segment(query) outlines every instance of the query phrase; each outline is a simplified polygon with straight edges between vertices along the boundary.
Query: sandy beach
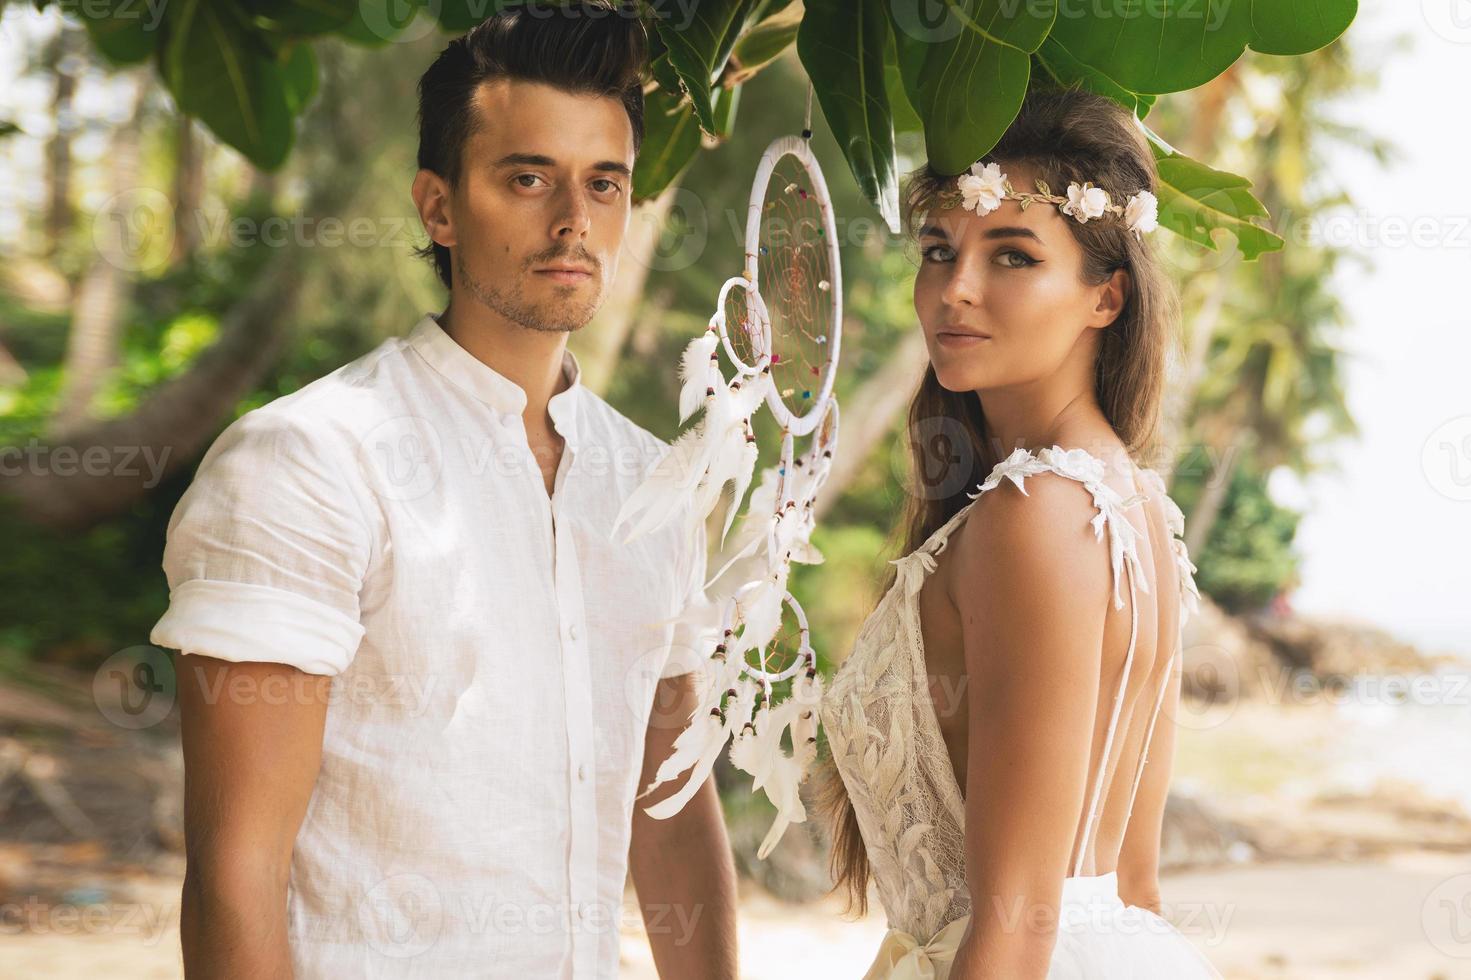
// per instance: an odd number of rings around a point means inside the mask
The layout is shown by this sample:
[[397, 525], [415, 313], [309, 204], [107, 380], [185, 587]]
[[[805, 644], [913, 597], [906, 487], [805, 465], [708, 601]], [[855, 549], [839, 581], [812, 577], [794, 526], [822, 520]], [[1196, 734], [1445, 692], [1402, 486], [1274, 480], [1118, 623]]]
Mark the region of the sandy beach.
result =
[[[1182, 711], [1174, 771], [1176, 792], [1204, 802], [1244, 839], [1214, 864], [1176, 869], [1162, 877], [1163, 913], [1231, 980], [1318, 980], [1323, 977], [1386, 980], [1471, 980], [1471, 827], [1464, 759], [1471, 758], [1471, 727], [1465, 721], [1467, 708], [1444, 698], [1425, 704], [1287, 704], [1244, 701]], [[166, 980], [182, 976], [177, 929], [183, 858], [168, 851], [126, 862], [96, 842], [62, 844], [6, 840], [0, 848], [0, 980], [34, 976]], [[751, 880], [743, 880], [739, 917], [743, 979], [858, 978], [868, 966], [886, 927], [876, 896], [862, 920], [843, 916], [843, 900], [831, 894], [800, 903], [779, 900]], [[630, 888], [622, 918], [622, 975], [629, 980], [653, 980], [657, 976]]]

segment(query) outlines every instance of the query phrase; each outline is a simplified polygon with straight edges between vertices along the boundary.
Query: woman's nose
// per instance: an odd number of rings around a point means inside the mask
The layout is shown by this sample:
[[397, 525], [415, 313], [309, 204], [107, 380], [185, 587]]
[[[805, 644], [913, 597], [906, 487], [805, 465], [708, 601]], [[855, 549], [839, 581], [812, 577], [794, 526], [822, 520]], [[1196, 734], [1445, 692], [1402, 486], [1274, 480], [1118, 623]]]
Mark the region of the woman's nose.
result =
[[942, 298], [946, 305], [953, 306], [978, 304], [981, 293], [981, 273], [958, 258], [951, 268], [951, 273], [942, 291]]

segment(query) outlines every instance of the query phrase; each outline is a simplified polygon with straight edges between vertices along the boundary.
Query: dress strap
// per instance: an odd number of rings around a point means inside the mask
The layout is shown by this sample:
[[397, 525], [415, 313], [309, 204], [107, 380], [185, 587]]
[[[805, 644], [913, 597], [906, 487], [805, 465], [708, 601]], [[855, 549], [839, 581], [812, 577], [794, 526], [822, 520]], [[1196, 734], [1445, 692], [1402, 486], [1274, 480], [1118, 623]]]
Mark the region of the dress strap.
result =
[[1072, 872], [1073, 876], [1082, 875], [1084, 862], [1096, 818], [1105, 775], [1113, 743], [1136, 647], [1138, 628], [1137, 592], [1132, 562], [1126, 569], [1130, 594], [1130, 638], [1118, 688], [1113, 698], [1110, 719], [1105, 738], [1098, 771], [1093, 780], [1082, 838]]
[[1038, 450], [1035, 455], [1022, 448], [1016, 449], [1010, 456], [998, 463], [972, 496], [977, 497], [1000, 484], [1002, 479], [1009, 479], [1025, 494], [1024, 480], [1027, 476], [1050, 471], [1083, 483], [1092, 496], [1097, 513], [1090, 523], [1098, 540], [1108, 531], [1113, 581], [1114, 608], [1123, 608], [1121, 583], [1126, 562], [1141, 577], [1137, 588], [1148, 593], [1147, 581], [1143, 581], [1138, 554], [1139, 531], [1121, 512], [1148, 499], [1145, 493], [1137, 493], [1125, 498], [1104, 481], [1106, 463], [1081, 448], [1063, 450], [1055, 445]]
[[935, 556], [943, 552], [951, 535], [974, 505], [977, 494], [963, 506], [919, 547], [909, 554], [888, 563], [898, 566], [897, 581], [902, 582], [905, 596], [913, 595], [919, 591], [928, 575], [937, 569]]
[[1141, 473], [1154, 485], [1164, 505], [1180, 587], [1181, 604], [1175, 649], [1169, 667], [1165, 670], [1155, 701], [1150, 723], [1146, 732], [1130, 793], [1126, 813], [1126, 824], [1131, 817], [1138, 790], [1148, 758], [1148, 751], [1174, 671], [1177, 660], [1183, 666], [1183, 650], [1184, 628], [1188, 613], [1199, 613], [1199, 593], [1192, 574], [1197, 568], [1189, 559], [1184, 539], [1185, 525], [1183, 512], [1168, 495], [1162, 476], [1152, 469], [1141, 469]]

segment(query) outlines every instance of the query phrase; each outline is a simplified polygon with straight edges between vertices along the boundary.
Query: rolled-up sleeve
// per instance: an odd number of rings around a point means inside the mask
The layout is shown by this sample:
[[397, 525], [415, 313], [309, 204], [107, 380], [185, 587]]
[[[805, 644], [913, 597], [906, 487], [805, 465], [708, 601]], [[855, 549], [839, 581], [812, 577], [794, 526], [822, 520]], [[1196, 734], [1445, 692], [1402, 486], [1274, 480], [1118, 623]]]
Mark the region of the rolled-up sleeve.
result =
[[710, 607], [703, 588], [708, 569], [708, 539], [705, 523], [698, 520], [694, 535], [694, 543], [684, 558], [683, 592], [680, 607], [687, 614], [676, 625], [671, 643], [671, 649], [660, 676], [664, 678], [679, 675], [702, 668], [704, 659], [709, 656], [711, 646], [719, 633], [719, 627], [712, 618], [716, 611]]
[[364, 632], [359, 613], [359, 596], [372, 549], [372, 532], [360, 497], [355, 459], [340, 436], [318, 435], [311, 420], [293, 419], [283, 412], [256, 409], [233, 422], [212, 445], [169, 521], [163, 564], [170, 590], [170, 606], [149, 634], [152, 644], [229, 661], [262, 661], [289, 664], [311, 674], [337, 675], [351, 663]]

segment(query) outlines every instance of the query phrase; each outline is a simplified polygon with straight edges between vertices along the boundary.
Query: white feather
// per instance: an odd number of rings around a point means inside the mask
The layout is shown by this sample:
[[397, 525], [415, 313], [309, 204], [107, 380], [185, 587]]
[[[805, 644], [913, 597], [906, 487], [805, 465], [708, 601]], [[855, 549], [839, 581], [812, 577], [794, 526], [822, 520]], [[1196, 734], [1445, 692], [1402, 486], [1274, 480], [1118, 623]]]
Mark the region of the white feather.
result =
[[765, 578], [769, 573], [768, 562], [763, 554], [752, 554], [728, 564], [718, 577], [706, 585], [705, 590], [706, 596], [713, 602], [725, 603], [732, 599], [743, 590]]
[[747, 441], [743, 449], [743, 454], [734, 477], [734, 486], [731, 498], [727, 505], [720, 545], [723, 547], [728, 533], [744, 499], [745, 493], [751, 482], [758, 453], [758, 446], [753, 437]]
[[719, 734], [715, 737], [705, 737], [705, 750], [695, 764], [687, 780], [676, 793], [654, 805], [645, 808], [645, 812], [657, 819], [665, 819], [679, 812], [683, 807], [703, 785], [732, 731], [738, 730], [750, 717], [754, 705], [755, 685], [745, 677], [737, 682], [737, 695], [731, 701], [726, 713], [725, 723], [719, 726]]
[[[697, 426], [681, 434], [630, 495], [625, 499], [613, 524], [614, 531], [636, 515], [652, 512], [657, 513], [683, 498], [696, 483], [703, 471], [702, 457], [705, 451], [701, 442], [702, 430]], [[638, 535], [631, 533], [624, 539], [626, 543]]]
[[737, 478], [743, 461], [744, 429], [770, 382], [769, 377], [738, 379], [729, 386], [716, 385], [713, 394], [707, 398], [705, 413], [699, 424], [681, 435], [622, 506], [614, 524], [615, 529], [637, 515], [639, 520], [624, 538], [624, 543], [664, 526], [679, 513], [686, 499], [693, 495], [692, 519], [703, 520], [708, 516], [725, 482]]
[[743, 648], [742, 653], [752, 650], [764, 651], [770, 644], [780, 626], [785, 597], [788, 566], [784, 563], [778, 570], [737, 596], [736, 601], [740, 620], [743, 626], [740, 638]]
[[714, 330], [710, 330], [689, 342], [682, 355], [679, 370], [679, 377], [682, 383], [679, 399], [680, 423], [682, 424], [699, 409], [706, 397], [706, 390], [713, 386], [719, 367], [711, 364], [712, 359], [717, 357], [716, 350], [719, 343], [719, 336]]

